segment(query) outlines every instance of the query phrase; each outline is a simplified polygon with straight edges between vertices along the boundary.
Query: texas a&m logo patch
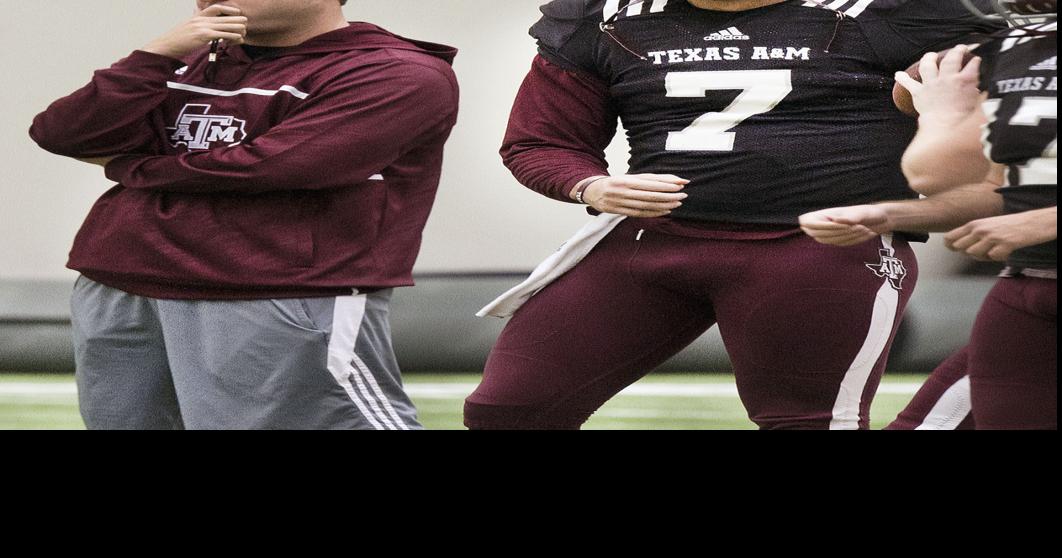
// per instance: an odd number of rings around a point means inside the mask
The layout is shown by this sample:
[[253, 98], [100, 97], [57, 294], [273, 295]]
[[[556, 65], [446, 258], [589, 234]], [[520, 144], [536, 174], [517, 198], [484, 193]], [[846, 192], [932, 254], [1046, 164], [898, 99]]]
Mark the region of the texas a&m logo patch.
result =
[[173, 132], [170, 137], [173, 147], [185, 146], [190, 150], [208, 150], [214, 148], [216, 143], [220, 143], [227, 147], [240, 144], [246, 137], [245, 127], [246, 121], [230, 116], [209, 114], [211, 109], [211, 105], [203, 104], [186, 104], [177, 117], [176, 125], [166, 129]]
[[865, 264], [867, 268], [874, 272], [879, 278], [888, 278], [891, 285], [895, 290], [902, 290], [902, 284], [908, 273], [904, 263], [898, 258], [896, 258], [893, 251], [889, 249], [880, 250], [881, 261], [878, 263], [869, 263]]

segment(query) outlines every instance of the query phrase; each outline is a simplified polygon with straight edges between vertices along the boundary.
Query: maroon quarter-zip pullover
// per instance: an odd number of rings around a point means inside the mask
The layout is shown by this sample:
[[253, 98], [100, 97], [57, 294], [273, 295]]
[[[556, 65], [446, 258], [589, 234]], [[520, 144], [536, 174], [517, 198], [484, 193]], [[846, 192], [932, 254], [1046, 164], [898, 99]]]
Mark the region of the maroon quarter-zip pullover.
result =
[[96, 74], [90, 84], [53, 104], [34, 120], [30, 135], [43, 148], [60, 155], [83, 158], [121, 155], [106, 166], [106, 176], [119, 183], [96, 203], [76, 238], [68, 266], [93, 280], [140, 296], [178, 299], [247, 299], [340, 295], [353, 288], [366, 289], [412, 285], [411, 272], [438, 186], [444, 146], [457, 117], [458, 87], [451, 65], [456, 49], [404, 39], [367, 23], [355, 24], [253, 60], [239, 47], [224, 48], [212, 69], [205, 49], [185, 62], [141, 51]]

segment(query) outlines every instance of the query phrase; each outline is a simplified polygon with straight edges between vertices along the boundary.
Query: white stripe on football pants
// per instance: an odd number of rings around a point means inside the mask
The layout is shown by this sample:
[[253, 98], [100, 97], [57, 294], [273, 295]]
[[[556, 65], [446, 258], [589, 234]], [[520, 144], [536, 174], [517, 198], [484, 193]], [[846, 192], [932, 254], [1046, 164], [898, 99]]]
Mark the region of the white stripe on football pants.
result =
[[[859, 429], [860, 411], [863, 393], [874, 368], [884, 353], [896, 322], [899, 303], [899, 293], [892, 285], [887, 276], [875, 298], [871, 323], [864, 344], [847, 371], [841, 384], [833, 410], [833, 418], [830, 424], [830, 430], [855, 430]], [[881, 236], [882, 244], [891, 256], [895, 253], [892, 243], [892, 234]]]
[[972, 411], [970, 384], [970, 376], [965, 376], [949, 388], [941, 397], [923, 420], [916, 430], [956, 430], [963, 421], [969, 416]]

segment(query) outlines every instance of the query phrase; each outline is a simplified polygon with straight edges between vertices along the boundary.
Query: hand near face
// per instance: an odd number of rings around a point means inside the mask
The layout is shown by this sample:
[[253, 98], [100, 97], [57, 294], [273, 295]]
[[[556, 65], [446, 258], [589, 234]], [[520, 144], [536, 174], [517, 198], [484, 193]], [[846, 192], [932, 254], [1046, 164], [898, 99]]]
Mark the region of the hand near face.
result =
[[238, 8], [218, 4], [214, 4], [202, 10], [189, 20], [148, 44], [141, 50], [179, 59], [199, 49], [215, 40], [222, 40], [234, 44], [242, 44], [246, 35], [248, 19], [242, 16]]

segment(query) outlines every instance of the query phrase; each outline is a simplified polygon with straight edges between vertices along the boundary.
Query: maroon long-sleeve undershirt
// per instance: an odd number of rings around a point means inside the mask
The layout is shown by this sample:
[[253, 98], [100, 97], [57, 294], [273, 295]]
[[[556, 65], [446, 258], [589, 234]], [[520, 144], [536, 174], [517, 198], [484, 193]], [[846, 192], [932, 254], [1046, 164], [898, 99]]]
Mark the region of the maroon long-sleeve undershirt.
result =
[[569, 192], [581, 181], [591, 176], [608, 175], [608, 166], [604, 151], [616, 134], [618, 115], [611, 102], [606, 84], [591, 77], [563, 69], [538, 55], [515, 100], [501, 153], [505, 164], [519, 181], [529, 188], [553, 199], [570, 202]]

